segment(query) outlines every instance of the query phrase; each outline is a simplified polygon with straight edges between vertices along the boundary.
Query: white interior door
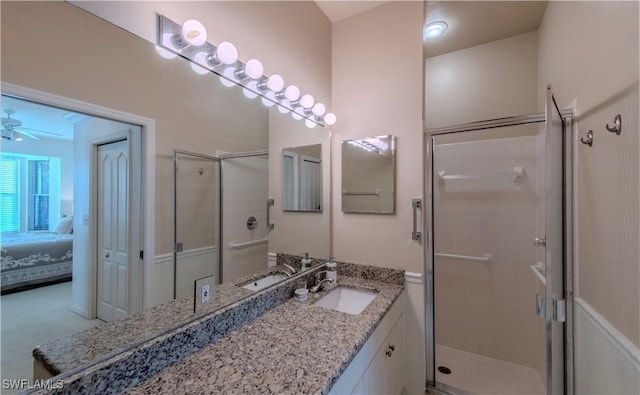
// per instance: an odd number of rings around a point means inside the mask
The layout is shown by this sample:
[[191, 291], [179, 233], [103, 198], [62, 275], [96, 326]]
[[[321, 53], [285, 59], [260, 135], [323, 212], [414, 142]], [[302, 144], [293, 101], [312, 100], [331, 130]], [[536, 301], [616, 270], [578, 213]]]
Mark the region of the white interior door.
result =
[[130, 167], [128, 139], [98, 146], [98, 155], [97, 214], [98, 218], [97, 229], [98, 251], [97, 302], [97, 317], [103, 320], [110, 321], [127, 316], [128, 296], [129, 248], [129, 175]]

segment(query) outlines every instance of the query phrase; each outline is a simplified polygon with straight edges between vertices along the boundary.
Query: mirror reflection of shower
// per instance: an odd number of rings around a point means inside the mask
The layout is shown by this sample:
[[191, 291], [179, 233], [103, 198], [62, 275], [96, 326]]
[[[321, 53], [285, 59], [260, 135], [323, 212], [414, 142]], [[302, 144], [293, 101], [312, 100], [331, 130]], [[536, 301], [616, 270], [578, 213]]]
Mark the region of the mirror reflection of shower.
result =
[[174, 150], [174, 200], [175, 204], [174, 219], [175, 228], [174, 277], [175, 298], [193, 296], [195, 280], [213, 276], [213, 285], [233, 281], [240, 277], [250, 275], [268, 266], [268, 243], [267, 210], [269, 172], [268, 151], [261, 151], [213, 156], [178, 150]]

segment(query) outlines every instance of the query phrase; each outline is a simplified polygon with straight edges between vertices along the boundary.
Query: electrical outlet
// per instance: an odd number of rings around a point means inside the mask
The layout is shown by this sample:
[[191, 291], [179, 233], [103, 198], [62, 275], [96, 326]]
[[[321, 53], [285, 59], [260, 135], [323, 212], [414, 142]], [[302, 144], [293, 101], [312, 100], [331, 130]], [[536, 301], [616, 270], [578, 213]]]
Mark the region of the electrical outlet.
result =
[[209, 284], [205, 284], [207, 285], [202, 286], [201, 293], [201, 302], [202, 304], [206, 304], [209, 300]]

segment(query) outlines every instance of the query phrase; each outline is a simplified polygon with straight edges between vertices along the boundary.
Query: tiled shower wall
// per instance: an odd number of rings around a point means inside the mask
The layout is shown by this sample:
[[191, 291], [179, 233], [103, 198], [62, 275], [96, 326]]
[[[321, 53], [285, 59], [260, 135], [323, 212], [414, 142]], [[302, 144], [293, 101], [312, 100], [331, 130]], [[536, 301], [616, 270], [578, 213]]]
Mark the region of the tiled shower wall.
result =
[[[530, 268], [536, 263], [536, 249], [531, 242], [536, 236], [544, 188], [538, 185], [537, 136], [531, 136], [464, 142], [437, 141], [434, 150], [434, 190], [435, 252], [474, 256], [489, 254], [494, 258], [491, 263], [439, 257], [435, 259], [435, 284], [436, 343], [534, 368], [544, 377], [544, 322], [535, 315], [535, 294], [541, 292], [541, 284]], [[438, 171], [444, 171], [450, 175], [470, 175], [487, 176], [477, 180], [438, 180]], [[524, 167], [525, 176], [518, 183], [512, 180], [512, 169], [516, 166]], [[511, 132], [504, 129], [484, 133], [484, 138], [493, 134], [506, 136]]]

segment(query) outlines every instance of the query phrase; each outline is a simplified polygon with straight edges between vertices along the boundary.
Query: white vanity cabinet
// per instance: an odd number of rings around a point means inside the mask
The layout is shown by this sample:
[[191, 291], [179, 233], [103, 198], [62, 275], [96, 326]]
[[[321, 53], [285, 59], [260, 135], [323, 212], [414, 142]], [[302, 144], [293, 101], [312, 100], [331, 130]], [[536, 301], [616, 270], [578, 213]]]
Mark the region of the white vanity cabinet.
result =
[[404, 351], [404, 317], [403, 313], [404, 307], [405, 293], [404, 290], [375, 330], [332, 388], [329, 394], [333, 395], [344, 394], [401, 394], [404, 383], [403, 371]]

